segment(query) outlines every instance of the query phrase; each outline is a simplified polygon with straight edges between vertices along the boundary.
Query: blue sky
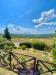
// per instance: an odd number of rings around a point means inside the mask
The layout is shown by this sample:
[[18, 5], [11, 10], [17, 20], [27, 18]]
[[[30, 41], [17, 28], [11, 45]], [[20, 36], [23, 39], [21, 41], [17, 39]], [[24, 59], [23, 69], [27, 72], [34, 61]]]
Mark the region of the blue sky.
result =
[[51, 33], [55, 32], [53, 31], [56, 30], [56, 0], [0, 0], [0, 33], [4, 33], [3, 32], [6, 26], [7, 27], [8, 27], [10, 32], [12, 33], [25, 34], [40, 34]]

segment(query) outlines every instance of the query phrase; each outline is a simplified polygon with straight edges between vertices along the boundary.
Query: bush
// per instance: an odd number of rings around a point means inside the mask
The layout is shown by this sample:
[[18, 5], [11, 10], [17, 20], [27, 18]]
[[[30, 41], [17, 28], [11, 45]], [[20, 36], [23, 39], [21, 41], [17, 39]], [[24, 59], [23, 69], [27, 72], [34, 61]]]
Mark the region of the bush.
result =
[[3, 43], [2, 42], [6, 41], [6, 39], [2, 37], [0, 37], [0, 49], [3, 49]]
[[19, 61], [24, 64], [22, 65], [25, 67], [27, 67], [27, 64], [22, 62], [25, 62], [27, 59], [27, 57], [23, 55], [19, 57]]
[[[53, 63], [56, 64], [56, 37], [55, 38], [54, 36], [53, 41], [52, 52]], [[53, 65], [53, 66], [56, 72], [56, 65]], [[56, 31], [55, 32], [55, 36], [56, 36]]]
[[13, 49], [13, 47], [12, 46], [4, 45], [4, 49], [5, 53], [7, 51], [12, 51]]
[[[10, 41], [4, 41], [0, 42], [0, 49], [3, 49], [8, 46], [10, 47], [11, 45], [14, 49], [14, 44]], [[5, 46], [5, 47], [4, 48], [4, 46]]]
[[22, 50], [26, 50], [26, 46], [25, 45], [21, 45], [23, 46], [20, 46]]
[[20, 55], [19, 61], [21, 62], [25, 62], [27, 58], [26, 56], [22, 55], [21, 57]]
[[16, 45], [15, 47], [14, 45], [14, 49], [17, 49]]
[[[52, 49], [52, 53], [53, 63], [56, 64], [56, 45], [55, 48]], [[53, 65], [53, 66], [56, 71], [56, 65]]]
[[24, 43], [20, 43], [19, 46], [23, 46], [24, 44], [27, 48], [31, 48], [32, 47], [31, 43], [27, 42], [22, 42]]
[[[53, 63], [56, 64], [56, 38], [54, 38], [53, 41], [52, 52]], [[53, 66], [56, 71], [56, 65], [53, 65]]]
[[9, 46], [8, 45], [4, 45], [4, 49], [7, 50], [9, 50]]
[[6, 39], [1, 36], [0, 39], [0, 43], [4, 41], [6, 41]]
[[47, 44], [43, 42], [37, 41], [39, 42], [33, 42], [32, 45], [34, 49], [44, 50], [46, 46], [46, 48], [48, 48]]
[[20, 45], [18, 48], [18, 49], [22, 49]]

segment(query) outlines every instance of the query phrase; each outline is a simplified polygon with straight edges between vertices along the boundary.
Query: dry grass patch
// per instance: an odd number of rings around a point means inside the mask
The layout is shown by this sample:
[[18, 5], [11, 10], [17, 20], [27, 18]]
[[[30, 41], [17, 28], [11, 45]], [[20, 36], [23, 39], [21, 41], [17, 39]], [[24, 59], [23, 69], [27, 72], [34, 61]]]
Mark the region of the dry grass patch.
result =
[[48, 60], [48, 54], [50, 54], [44, 51], [36, 50], [32, 48], [28, 48], [30, 49], [23, 50], [19, 49], [21, 50], [14, 50], [14, 52], [27, 55], [36, 57], [36, 58], [44, 60]]
[[9, 71], [6, 69], [0, 67], [0, 75], [18, 75], [14, 73], [10, 71]]

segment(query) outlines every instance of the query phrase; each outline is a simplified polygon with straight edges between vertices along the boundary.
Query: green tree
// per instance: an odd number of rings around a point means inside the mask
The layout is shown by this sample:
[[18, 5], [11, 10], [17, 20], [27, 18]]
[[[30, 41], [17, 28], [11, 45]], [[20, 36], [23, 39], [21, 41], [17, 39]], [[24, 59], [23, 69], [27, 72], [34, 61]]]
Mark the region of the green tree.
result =
[[11, 38], [8, 28], [6, 27], [4, 31], [4, 36], [2, 36], [8, 40], [11, 40]]

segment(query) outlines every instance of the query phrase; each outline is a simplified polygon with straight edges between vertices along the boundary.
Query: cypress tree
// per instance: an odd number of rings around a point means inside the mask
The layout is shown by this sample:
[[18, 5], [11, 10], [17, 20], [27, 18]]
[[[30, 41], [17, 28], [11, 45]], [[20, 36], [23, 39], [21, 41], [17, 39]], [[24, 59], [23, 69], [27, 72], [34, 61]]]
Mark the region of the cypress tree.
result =
[[4, 31], [4, 36], [3, 37], [10, 41], [11, 41], [11, 37], [8, 29], [7, 26]]

